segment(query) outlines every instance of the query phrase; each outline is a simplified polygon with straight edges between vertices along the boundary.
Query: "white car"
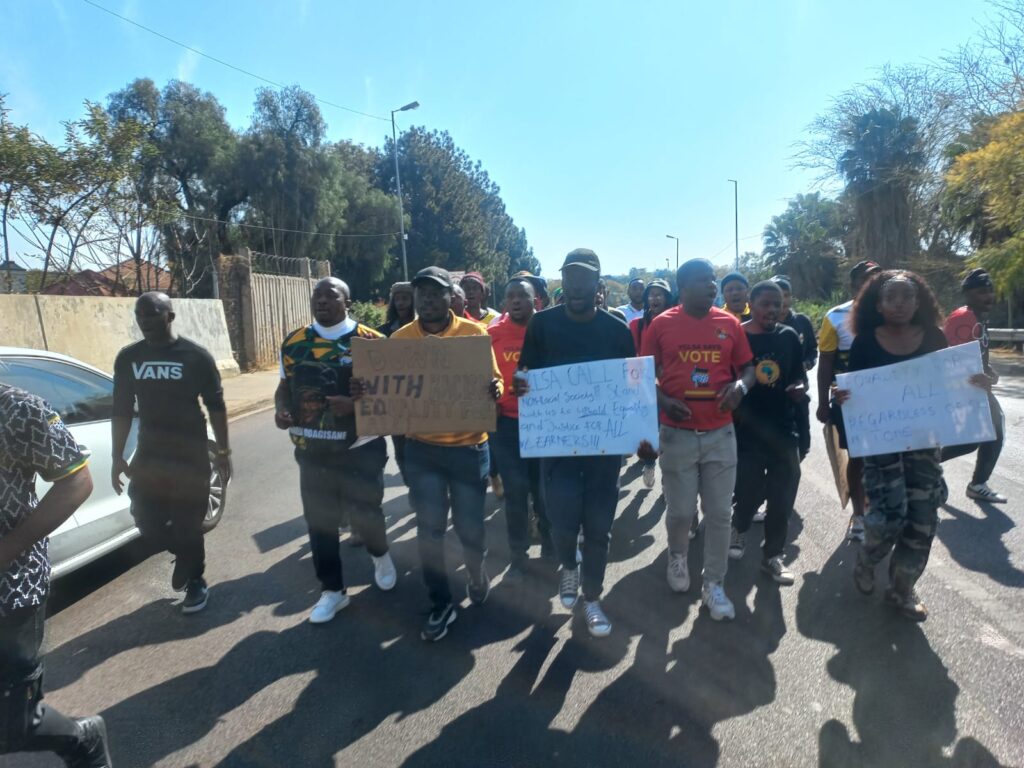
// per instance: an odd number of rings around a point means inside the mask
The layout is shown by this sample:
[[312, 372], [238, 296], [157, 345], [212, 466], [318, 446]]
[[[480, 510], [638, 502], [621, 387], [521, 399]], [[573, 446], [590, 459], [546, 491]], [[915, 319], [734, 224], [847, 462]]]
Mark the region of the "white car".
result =
[[[94, 485], [93, 493], [74, 514], [50, 536], [49, 551], [54, 579], [67, 574], [140, 536], [130, 512], [130, 501], [126, 492], [118, 496], [111, 486], [111, 425], [113, 398], [113, 380], [110, 375], [68, 356], [45, 351], [0, 346], [0, 381], [42, 397], [58, 412], [88, 458]], [[211, 472], [210, 495], [204, 530], [209, 531], [218, 524], [224, 510], [226, 486], [215, 467]], [[134, 420], [126, 448], [126, 458], [131, 459], [137, 446], [138, 418]], [[41, 497], [50, 486], [43, 481], [37, 480], [37, 494]], [[208, 427], [208, 438], [211, 454], [216, 445]]]

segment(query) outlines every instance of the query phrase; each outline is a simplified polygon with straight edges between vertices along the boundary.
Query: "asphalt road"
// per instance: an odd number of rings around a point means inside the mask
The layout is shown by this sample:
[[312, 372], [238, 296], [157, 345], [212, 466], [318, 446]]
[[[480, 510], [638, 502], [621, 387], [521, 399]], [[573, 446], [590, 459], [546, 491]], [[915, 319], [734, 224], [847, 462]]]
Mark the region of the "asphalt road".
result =
[[[1005, 508], [976, 504], [963, 496], [973, 457], [945, 465], [951, 494], [920, 590], [932, 613], [925, 625], [909, 623], [854, 589], [845, 527], [820, 439], [806, 462], [786, 556], [798, 574], [797, 585], [780, 588], [761, 574], [756, 547], [730, 568], [726, 589], [738, 608], [735, 622], [715, 623], [698, 607], [698, 590], [674, 596], [665, 585], [664, 503], [659, 488], [645, 490], [635, 463], [627, 465], [612, 539], [605, 607], [615, 626], [612, 637], [597, 641], [557, 603], [555, 574], [540, 567], [519, 591], [499, 583], [484, 607], [465, 607], [446, 640], [430, 646], [418, 638], [427, 603], [417, 564], [412, 514], [392, 466], [384, 510], [401, 581], [390, 595], [375, 590], [367, 553], [342, 545], [353, 603], [328, 625], [310, 626], [305, 617], [318, 595], [300, 510], [296, 470], [285, 435], [275, 430], [268, 412], [232, 424], [236, 471], [226, 518], [208, 538], [209, 608], [199, 616], [183, 617], [169, 588], [170, 558], [133, 544], [56, 586], [48, 628], [47, 699], [64, 712], [105, 715], [116, 766], [625, 766], [821, 766], [826, 767], [1024, 766], [1024, 452], [1019, 437], [1024, 418], [1024, 377], [1010, 377], [1000, 387], [1010, 438], [992, 484], [1013, 499]], [[503, 516], [489, 496], [490, 571], [497, 576], [507, 564]], [[22, 755], [0, 758], [2, 766], [57, 766], [54, 758]], [[702, 537], [691, 546], [691, 573], [699, 574]], [[451, 541], [450, 563], [459, 563], [457, 543]]]

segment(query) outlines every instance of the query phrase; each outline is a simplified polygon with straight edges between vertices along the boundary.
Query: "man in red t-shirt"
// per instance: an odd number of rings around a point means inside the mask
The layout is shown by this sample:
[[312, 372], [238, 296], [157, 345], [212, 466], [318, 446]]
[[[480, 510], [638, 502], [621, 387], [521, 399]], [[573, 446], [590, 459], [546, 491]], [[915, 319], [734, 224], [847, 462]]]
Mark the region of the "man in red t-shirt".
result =
[[491, 451], [496, 455], [498, 468], [504, 487], [504, 499], [510, 556], [510, 567], [503, 580], [510, 584], [521, 583], [524, 579], [529, 547], [529, 497], [532, 491], [542, 542], [542, 554], [549, 555], [553, 552], [549, 537], [549, 528], [544, 504], [539, 459], [522, 459], [520, 452], [518, 399], [514, 394], [513, 380], [519, 364], [520, 356], [529, 321], [534, 316], [536, 292], [531, 281], [522, 278], [511, 280], [506, 287], [505, 296], [506, 313], [488, 328], [493, 350], [504, 382], [504, 394], [498, 402], [498, 415], [496, 431], [490, 434]]
[[666, 520], [669, 544], [667, 580], [672, 591], [686, 592], [690, 585], [687, 557], [688, 534], [700, 497], [705, 515], [704, 565], [702, 599], [714, 620], [736, 617], [734, 608], [724, 591], [723, 582], [727, 570], [733, 495], [736, 477], [737, 452], [732, 413], [754, 382], [753, 356], [747, 338], [735, 316], [712, 306], [718, 292], [713, 265], [705, 259], [690, 259], [676, 273], [681, 305], [656, 316], [644, 334], [641, 355], [655, 357], [658, 380], [662, 480], [667, 507]]
[[970, 272], [961, 283], [966, 305], [953, 311], [946, 320], [944, 332], [950, 346], [979, 341], [981, 348], [984, 374], [989, 382], [986, 387], [996, 435], [995, 440], [983, 443], [952, 446], [942, 450], [942, 461], [969, 454], [977, 450], [977, 459], [972, 479], [966, 490], [966, 495], [970, 498], [991, 503], [1007, 503], [1007, 498], [989, 487], [988, 482], [994, 470], [1002, 449], [1005, 425], [1003, 412], [991, 389], [999, 380], [998, 374], [990, 367], [988, 325], [989, 315], [995, 302], [994, 286], [988, 272], [979, 268]]

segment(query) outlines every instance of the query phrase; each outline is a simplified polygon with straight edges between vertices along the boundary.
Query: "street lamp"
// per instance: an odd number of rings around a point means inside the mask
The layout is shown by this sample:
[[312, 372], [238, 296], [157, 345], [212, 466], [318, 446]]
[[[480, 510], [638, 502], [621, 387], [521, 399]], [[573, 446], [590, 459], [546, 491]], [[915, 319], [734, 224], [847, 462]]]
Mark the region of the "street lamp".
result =
[[420, 106], [418, 102], [414, 101], [400, 108], [391, 111], [391, 118], [393, 137], [393, 149], [396, 177], [396, 182], [398, 202], [403, 272], [403, 281], [409, 281], [406, 247], [406, 236], [404, 228], [404, 213], [400, 178], [395, 117], [396, 112], [402, 112], [416, 109]]
[[728, 179], [728, 181], [734, 184], [734, 226], [735, 248], [735, 270], [739, 270], [738, 222], [738, 180]]
[[676, 268], [678, 271], [679, 265], [679, 238], [675, 236], [671, 235], [666, 235], [667, 238], [675, 240], [676, 248]]

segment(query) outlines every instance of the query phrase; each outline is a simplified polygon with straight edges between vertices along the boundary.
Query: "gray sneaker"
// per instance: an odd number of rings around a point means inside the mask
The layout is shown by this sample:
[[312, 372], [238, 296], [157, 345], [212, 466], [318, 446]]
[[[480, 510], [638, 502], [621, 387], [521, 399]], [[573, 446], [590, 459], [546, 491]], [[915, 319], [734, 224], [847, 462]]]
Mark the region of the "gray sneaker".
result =
[[774, 581], [782, 585], [792, 585], [795, 581], [795, 575], [784, 564], [781, 556], [776, 556], [762, 561], [762, 569], [765, 573], [769, 574]]
[[728, 552], [729, 558], [737, 560], [742, 559], [745, 553], [745, 548], [746, 534], [738, 532], [735, 528], [732, 527]]
[[612, 628], [612, 624], [604, 612], [598, 600], [593, 601], [585, 601], [584, 606], [585, 618], [588, 630], [593, 637], [605, 637], [609, 635]]
[[567, 570], [563, 567], [561, 571], [559, 593], [561, 602], [564, 607], [569, 610], [573, 609], [578, 599], [580, 582], [580, 576], [579, 567]]
[[726, 618], [735, 620], [735, 609], [731, 600], [726, 596], [723, 585], [719, 582], [704, 582], [702, 589], [702, 602], [709, 610], [711, 618], [716, 621], [720, 621]]
[[667, 576], [668, 585], [673, 592], [680, 593], [684, 593], [688, 591], [690, 587], [690, 578], [688, 567], [687, 554], [669, 551], [668, 555]]

